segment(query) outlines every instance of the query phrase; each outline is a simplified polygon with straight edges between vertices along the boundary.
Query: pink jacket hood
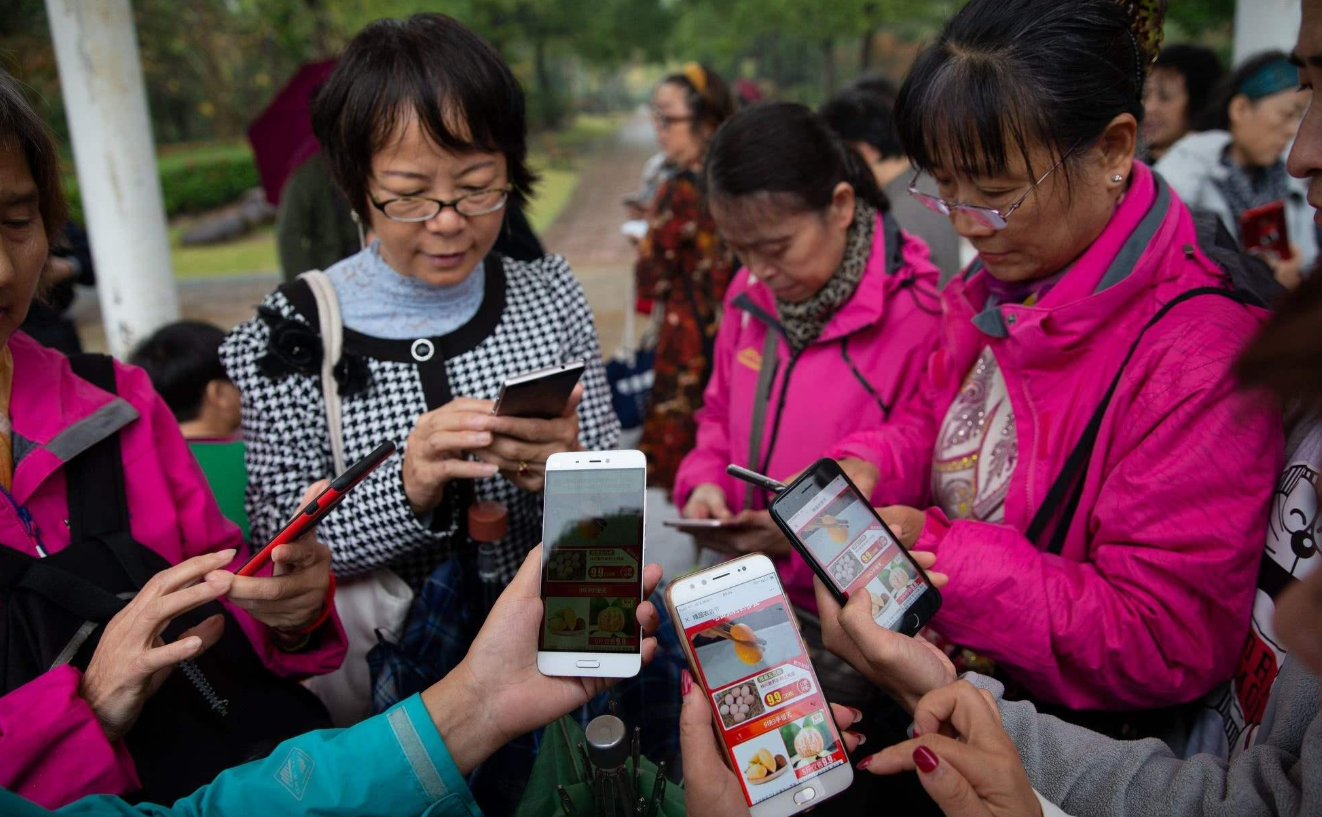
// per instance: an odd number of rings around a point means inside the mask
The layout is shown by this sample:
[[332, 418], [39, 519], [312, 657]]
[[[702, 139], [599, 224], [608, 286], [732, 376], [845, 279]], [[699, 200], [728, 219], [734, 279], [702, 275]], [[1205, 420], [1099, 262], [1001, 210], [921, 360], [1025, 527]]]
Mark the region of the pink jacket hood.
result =
[[917, 547], [938, 553], [937, 569], [952, 576], [935, 626], [955, 641], [995, 659], [1037, 697], [1077, 708], [1138, 709], [1193, 700], [1228, 677], [1244, 637], [1270, 494], [1284, 454], [1280, 418], [1261, 395], [1239, 391], [1230, 370], [1238, 353], [1266, 313], [1216, 296], [1197, 297], [1177, 307], [1147, 333], [1121, 379], [1085, 473], [1083, 494], [1060, 556], [1049, 555], [1023, 534], [1138, 333], [1164, 302], [1191, 288], [1226, 285], [1225, 274], [1200, 251], [1191, 215], [1167, 185], [1141, 164], [1136, 164], [1130, 191], [1101, 235], [1039, 303], [986, 309], [985, 270], [953, 280], [943, 295], [942, 347], [928, 359], [920, 398], [910, 416], [840, 442], [831, 455], [860, 457], [878, 465], [880, 500], [928, 506], [931, 465], [939, 424], [982, 348], [991, 347], [1006, 381], [1018, 440], [1018, 455], [1005, 500], [1005, 524], [950, 520], [933, 508]]
[[[714, 367], [698, 417], [697, 445], [680, 464], [673, 497], [681, 510], [697, 484], [714, 483], [722, 488], [732, 512], [742, 509], [749, 493], [746, 484], [726, 476], [725, 467], [734, 462], [782, 479], [812, 464], [834, 442], [858, 430], [883, 425], [916, 395], [922, 366], [935, 347], [939, 318], [938, 271], [921, 239], [900, 232], [893, 219], [879, 217], [868, 262], [856, 292], [827, 324], [819, 338], [795, 356], [782, 336], [777, 340], [777, 370], [767, 407], [761, 449], [756, 463], [749, 465], [754, 400], [767, 331], [781, 335], [773, 293], [745, 269], [737, 273], [726, 295], [726, 307], [715, 345]], [[811, 570], [796, 553], [776, 560], [784, 584], [794, 604], [816, 611]], [[766, 508], [765, 496], [755, 491], [752, 508]]]
[[[44, 347], [20, 332], [9, 340], [15, 368], [10, 408], [15, 468], [12, 492], [0, 496], [0, 544], [36, 556], [38, 545], [53, 554], [69, 545], [64, 463], [109, 435], [119, 432], [133, 538], [174, 564], [200, 554], [235, 547], [240, 549], [234, 568], [246, 558], [246, 547], [236, 527], [221, 515], [205, 478], [187, 446], [172, 415], [141, 369], [116, 363], [117, 395], [112, 395], [75, 376], [65, 356]], [[127, 794], [139, 787], [134, 765], [122, 741], [110, 744], [90, 708], [78, 694], [81, 672], [67, 665], [50, 671], [0, 699], [0, 784], [46, 807], [55, 808], [90, 793]], [[340, 666], [346, 647], [343, 630], [334, 616], [317, 649], [301, 654], [277, 650], [266, 626], [222, 600], [265, 664], [278, 674], [296, 678], [328, 672]]]

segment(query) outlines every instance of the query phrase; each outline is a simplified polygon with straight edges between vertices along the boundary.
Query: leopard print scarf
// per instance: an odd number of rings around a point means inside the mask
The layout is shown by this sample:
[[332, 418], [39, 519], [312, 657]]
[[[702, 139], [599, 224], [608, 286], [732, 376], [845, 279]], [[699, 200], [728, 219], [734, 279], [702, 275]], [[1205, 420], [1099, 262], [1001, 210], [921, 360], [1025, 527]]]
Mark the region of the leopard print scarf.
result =
[[776, 306], [787, 341], [794, 352], [799, 352], [815, 341], [830, 320], [852, 296], [862, 278], [871, 252], [878, 210], [862, 200], [856, 200], [854, 218], [847, 232], [845, 251], [840, 265], [824, 286], [813, 297], [801, 302], [789, 302], [776, 298]]

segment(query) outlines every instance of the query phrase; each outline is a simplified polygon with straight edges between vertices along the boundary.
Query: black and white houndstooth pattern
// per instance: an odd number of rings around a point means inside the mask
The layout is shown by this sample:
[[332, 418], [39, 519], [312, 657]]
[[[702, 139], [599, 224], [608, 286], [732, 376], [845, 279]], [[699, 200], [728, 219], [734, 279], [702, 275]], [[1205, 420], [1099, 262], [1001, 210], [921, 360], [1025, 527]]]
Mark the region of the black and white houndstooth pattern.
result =
[[[355, 576], [383, 566], [389, 566], [416, 587], [449, 553], [461, 529], [459, 515], [467, 510], [445, 502], [437, 512], [449, 517], [420, 521], [408, 505], [402, 482], [402, 451], [418, 417], [428, 410], [416, 364], [369, 358], [371, 388], [343, 401], [342, 420], [346, 462], [352, 463], [389, 438], [401, 448], [350, 495], [319, 527], [319, 539], [331, 547], [336, 575]], [[619, 424], [613, 410], [592, 314], [580, 286], [562, 256], [550, 255], [531, 263], [502, 259], [505, 279], [505, 308], [495, 329], [473, 349], [445, 361], [451, 395], [494, 400], [505, 377], [574, 359], [585, 359], [584, 396], [579, 408], [581, 445], [587, 449], [609, 449], [618, 442]], [[276, 381], [260, 371], [255, 362], [268, 350], [269, 326], [256, 316], [233, 331], [222, 346], [221, 357], [229, 376], [242, 392], [242, 413], [248, 475], [247, 503], [253, 541], [267, 542], [295, 512], [305, 486], [333, 474], [332, 456], [319, 377], [294, 373]], [[509, 511], [509, 533], [500, 563], [504, 581], [511, 579], [528, 551], [541, 540], [543, 497], [520, 489], [500, 475], [474, 483], [477, 499], [502, 501]], [[315, 318], [303, 317], [280, 291], [269, 294], [262, 305], [316, 327]]]

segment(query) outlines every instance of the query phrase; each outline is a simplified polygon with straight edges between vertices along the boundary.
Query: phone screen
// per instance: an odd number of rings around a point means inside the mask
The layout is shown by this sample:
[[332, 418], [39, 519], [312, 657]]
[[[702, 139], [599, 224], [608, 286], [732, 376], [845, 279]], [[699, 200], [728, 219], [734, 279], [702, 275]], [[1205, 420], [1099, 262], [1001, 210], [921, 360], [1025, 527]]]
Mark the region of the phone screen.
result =
[[645, 487], [646, 469], [547, 470], [545, 484], [542, 595], [545, 609], [540, 651], [590, 653], [639, 653], [641, 645], [635, 610], [641, 601]]
[[790, 617], [789, 604], [775, 573], [757, 577], [676, 607], [676, 612], [692, 650], [703, 685], [714, 701], [725, 745], [739, 776], [750, 807], [847, 762], [845, 751], [796, 626]]
[[826, 571], [838, 591], [849, 596], [866, 589], [871, 599], [873, 617], [879, 625], [891, 629], [899, 629], [905, 614], [931, 587], [877, 517], [870, 504], [854, 491], [843, 476], [836, 475], [795, 510], [781, 504], [795, 501], [793, 496], [786, 496], [776, 503], [788, 525]]

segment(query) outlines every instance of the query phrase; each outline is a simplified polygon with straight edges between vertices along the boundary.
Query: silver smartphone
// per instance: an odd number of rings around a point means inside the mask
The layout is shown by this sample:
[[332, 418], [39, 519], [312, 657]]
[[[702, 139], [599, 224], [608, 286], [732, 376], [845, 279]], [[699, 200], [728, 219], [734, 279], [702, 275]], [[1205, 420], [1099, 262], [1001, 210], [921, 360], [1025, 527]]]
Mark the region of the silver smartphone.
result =
[[493, 413], [497, 415], [542, 419], [553, 419], [563, 415], [574, 388], [585, 370], [585, 363], [580, 359], [507, 378], [497, 398]]

